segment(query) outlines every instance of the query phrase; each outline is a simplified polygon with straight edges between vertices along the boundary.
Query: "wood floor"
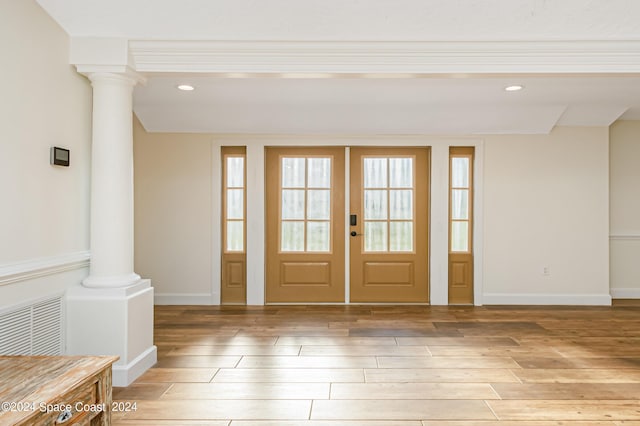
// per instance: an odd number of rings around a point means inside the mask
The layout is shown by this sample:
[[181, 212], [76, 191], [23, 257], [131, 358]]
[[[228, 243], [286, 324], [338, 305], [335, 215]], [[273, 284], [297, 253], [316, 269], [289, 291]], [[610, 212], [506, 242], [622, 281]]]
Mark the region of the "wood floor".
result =
[[158, 348], [158, 363], [128, 388], [114, 388], [114, 400], [135, 402], [135, 411], [113, 413], [113, 425], [288, 426], [489, 426], [503, 424], [526, 426], [568, 425], [581, 426], [640, 426], [640, 305], [619, 303], [611, 307], [443, 307], [414, 306], [290, 306], [242, 307], [156, 306], [155, 341]]

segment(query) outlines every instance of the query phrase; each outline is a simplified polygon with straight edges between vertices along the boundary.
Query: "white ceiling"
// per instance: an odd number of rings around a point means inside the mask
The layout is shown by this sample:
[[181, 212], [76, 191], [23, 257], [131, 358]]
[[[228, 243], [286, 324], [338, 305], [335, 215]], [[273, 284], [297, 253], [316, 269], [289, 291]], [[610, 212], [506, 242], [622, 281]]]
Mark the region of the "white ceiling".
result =
[[[500, 75], [465, 77], [447, 75], [394, 78], [360, 78], [331, 75], [326, 78], [285, 78], [281, 75], [245, 75], [241, 78], [185, 72], [178, 74], [149, 73], [147, 85], [135, 87], [134, 110], [147, 130], [158, 132], [281, 133], [358, 133], [417, 134], [547, 133], [556, 125], [607, 126], [617, 119], [640, 119], [640, 72], [622, 75], [540, 75]], [[541, 40], [552, 41], [581, 40], [640, 40], [640, 2], [635, 0], [208, 0], [37, 0], [72, 37], [115, 37], [130, 40], [302, 41], [306, 40], [353, 41]], [[187, 82], [197, 87], [193, 92], [179, 92], [174, 86]], [[502, 88], [515, 83], [525, 85], [524, 91], [507, 93]]]
[[[409, 78], [403, 79], [389, 78], [357, 79], [341, 78], [319, 79], [236, 78], [232, 79], [183, 76], [181, 77], [153, 77], [145, 87], [137, 87], [135, 91], [135, 111], [147, 129], [160, 132], [285, 133], [375, 133], [397, 134], [435, 133], [439, 134], [494, 133], [547, 133], [556, 125], [582, 125], [607, 126], [624, 114], [627, 119], [640, 119], [640, 78]], [[525, 89], [519, 92], [504, 92], [503, 87], [514, 83], [524, 84]], [[190, 83], [197, 87], [194, 92], [182, 92], [175, 88], [180, 83]]]
[[635, 39], [639, 37], [640, 2], [636, 0], [107, 0], [36, 0], [71, 36], [124, 37], [131, 39], [234, 40], [423, 40], [590, 40]]

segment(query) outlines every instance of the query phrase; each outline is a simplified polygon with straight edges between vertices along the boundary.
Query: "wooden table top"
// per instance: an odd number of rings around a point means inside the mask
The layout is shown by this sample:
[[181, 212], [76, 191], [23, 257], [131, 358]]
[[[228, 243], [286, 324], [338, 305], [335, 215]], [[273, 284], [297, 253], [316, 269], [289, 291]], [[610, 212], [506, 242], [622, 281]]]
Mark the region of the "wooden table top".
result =
[[[88, 378], [98, 373], [119, 359], [115, 356], [0, 356], [0, 403], [33, 403], [37, 406], [42, 403], [50, 403], [61, 396], [69, 392]], [[0, 409], [0, 419], [9, 417], [13, 418], [18, 413], [4, 410]], [[24, 415], [31, 414], [24, 411]]]

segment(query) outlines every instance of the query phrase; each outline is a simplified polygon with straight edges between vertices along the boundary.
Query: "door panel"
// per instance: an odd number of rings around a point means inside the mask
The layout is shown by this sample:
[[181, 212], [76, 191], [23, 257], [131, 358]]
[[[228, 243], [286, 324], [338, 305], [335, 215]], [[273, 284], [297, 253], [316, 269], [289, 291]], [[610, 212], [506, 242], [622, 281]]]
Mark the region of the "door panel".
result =
[[355, 226], [351, 220], [350, 235], [350, 297], [352, 302], [388, 302], [427, 303], [429, 299], [428, 274], [428, 184], [429, 148], [352, 148], [350, 162], [350, 213], [355, 216]]
[[266, 303], [285, 303], [344, 302], [344, 148], [266, 148], [266, 224], [267, 228], [266, 255]]
[[388, 286], [412, 286], [415, 280], [413, 262], [368, 262], [363, 265], [364, 269], [363, 286], [368, 287], [381, 285]]

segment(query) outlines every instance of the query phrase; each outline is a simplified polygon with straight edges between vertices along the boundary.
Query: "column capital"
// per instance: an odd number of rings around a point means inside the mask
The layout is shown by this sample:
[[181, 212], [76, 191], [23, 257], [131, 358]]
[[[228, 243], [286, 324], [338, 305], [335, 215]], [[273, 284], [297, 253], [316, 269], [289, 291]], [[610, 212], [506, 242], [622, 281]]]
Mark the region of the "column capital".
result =
[[76, 66], [78, 72], [86, 76], [94, 84], [97, 82], [108, 82], [124, 84], [130, 84], [132, 87], [138, 84], [146, 84], [146, 78], [141, 74], [129, 67], [115, 66]]
[[94, 37], [72, 37], [70, 43], [70, 63], [76, 66], [77, 72], [86, 76], [92, 80], [101, 76], [111, 75], [129, 79], [135, 84], [141, 83], [145, 84], [145, 77], [137, 72], [134, 59], [131, 55], [129, 47], [129, 41], [124, 38]]

